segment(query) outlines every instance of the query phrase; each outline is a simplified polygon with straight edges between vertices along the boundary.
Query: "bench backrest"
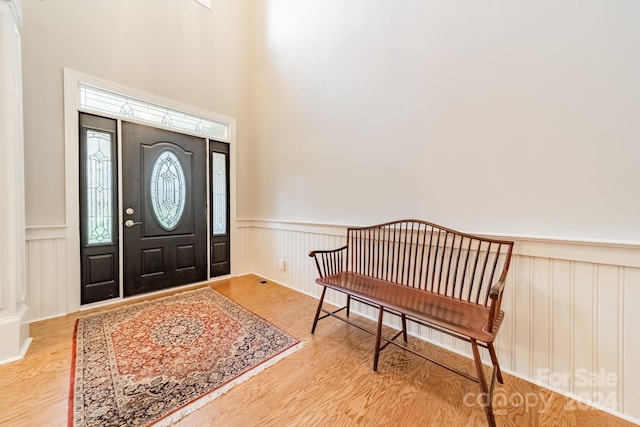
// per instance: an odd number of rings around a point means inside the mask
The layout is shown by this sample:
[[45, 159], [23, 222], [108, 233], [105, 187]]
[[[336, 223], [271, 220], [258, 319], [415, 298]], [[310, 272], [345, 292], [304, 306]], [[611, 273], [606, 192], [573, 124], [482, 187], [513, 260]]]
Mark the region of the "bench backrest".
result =
[[348, 271], [368, 276], [482, 305], [488, 306], [490, 287], [499, 280], [504, 280], [508, 270], [513, 246], [513, 242], [486, 238], [463, 233], [420, 220], [402, 220], [372, 226], [348, 228], [346, 262]]

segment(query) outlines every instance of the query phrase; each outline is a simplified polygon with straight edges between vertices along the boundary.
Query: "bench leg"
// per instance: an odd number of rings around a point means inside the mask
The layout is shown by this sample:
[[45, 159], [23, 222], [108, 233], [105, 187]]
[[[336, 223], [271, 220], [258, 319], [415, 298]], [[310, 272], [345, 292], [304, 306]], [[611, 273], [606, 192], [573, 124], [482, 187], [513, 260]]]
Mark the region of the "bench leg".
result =
[[496, 356], [496, 350], [493, 346], [493, 343], [488, 343], [487, 345], [487, 349], [489, 349], [489, 353], [491, 356], [491, 362], [496, 371], [496, 375], [500, 384], [504, 384], [504, 381], [502, 379], [502, 372], [500, 369], [500, 365], [498, 362], [498, 356]]
[[493, 343], [489, 343], [488, 342], [487, 347], [489, 351], [493, 365], [496, 372], [497, 379], [500, 384], [504, 384], [501, 370], [498, 361], [497, 357]]
[[477, 341], [471, 338], [471, 343], [476, 367], [479, 385], [484, 399], [483, 405], [489, 426], [494, 427], [496, 426], [492, 405], [492, 397], [485, 376], [478, 346]]
[[401, 314], [402, 325], [403, 339], [403, 340], [406, 345], [408, 343], [407, 326], [406, 314]]
[[382, 305], [379, 309], [378, 321], [377, 326], [376, 340], [374, 358], [373, 367], [373, 371], [376, 372], [378, 367], [378, 363], [380, 350], [381, 338], [383, 318], [383, 313], [384, 311]]
[[348, 318], [350, 315], [350, 310], [351, 296], [349, 295], [347, 295], [346, 312], [346, 317]]
[[311, 332], [311, 334], [314, 334], [320, 315], [323, 303], [323, 302], [327, 288], [324, 286], [322, 291], [318, 305], [313, 324]]

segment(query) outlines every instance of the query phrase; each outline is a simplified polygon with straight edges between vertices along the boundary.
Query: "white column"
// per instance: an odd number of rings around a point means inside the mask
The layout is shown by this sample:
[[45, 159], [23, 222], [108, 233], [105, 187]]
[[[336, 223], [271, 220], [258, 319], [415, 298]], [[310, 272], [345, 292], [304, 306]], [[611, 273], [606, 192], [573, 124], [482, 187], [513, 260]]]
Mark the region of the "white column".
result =
[[31, 341], [29, 334], [25, 268], [25, 220], [23, 124], [21, 55], [21, 43], [22, 7], [21, 0], [0, 0], [0, 364], [22, 358], [26, 352]]

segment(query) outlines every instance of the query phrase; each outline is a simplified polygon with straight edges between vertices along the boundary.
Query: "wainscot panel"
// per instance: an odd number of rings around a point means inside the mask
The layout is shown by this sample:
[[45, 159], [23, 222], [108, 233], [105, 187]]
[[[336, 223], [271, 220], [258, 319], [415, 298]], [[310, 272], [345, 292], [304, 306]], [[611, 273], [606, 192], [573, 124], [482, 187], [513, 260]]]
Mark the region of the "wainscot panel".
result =
[[[631, 302], [640, 300], [640, 244], [574, 241], [521, 237], [499, 236], [516, 242], [503, 303], [505, 321], [499, 334], [496, 347], [501, 365], [507, 372], [635, 422], [640, 421], [640, 407], [631, 403], [640, 401], [639, 369], [635, 361], [640, 360], [640, 347], [636, 325], [640, 323], [640, 313]], [[307, 254], [314, 249], [332, 249], [344, 245], [347, 226], [263, 220], [245, 220], [240, 222], [251, 231], [251, 261], [248, 267], [251, 272], [317, 298], [322, 290], [314, 281], [316, 276], [315, 266]], [[409, 331], [419, 337], [470, 357], [469, 345], [420, 327]], [[376, 313], [368, 307], [356, 306], [353, 310], [374, 320]], [[334, 304], [344, 303], [344, 297], [333, 293], [326, 300]], [[313, 313], [307, 313], [311, 325]]]

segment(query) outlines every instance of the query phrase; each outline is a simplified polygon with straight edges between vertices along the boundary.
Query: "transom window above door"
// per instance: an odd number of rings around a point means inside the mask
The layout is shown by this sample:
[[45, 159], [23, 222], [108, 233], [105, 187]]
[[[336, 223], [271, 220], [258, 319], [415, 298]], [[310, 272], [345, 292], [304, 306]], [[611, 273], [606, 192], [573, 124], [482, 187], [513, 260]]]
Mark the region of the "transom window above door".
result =
[[228, 142], [230, 138], [230, 128], [228, 123], [218, 122], [181, 111], [165, 107], [89, 85], [84, 83], [79, 83], [80, 107], [84, 110], [120, 118], [163, 127], [181, 132], [198, 135]]

